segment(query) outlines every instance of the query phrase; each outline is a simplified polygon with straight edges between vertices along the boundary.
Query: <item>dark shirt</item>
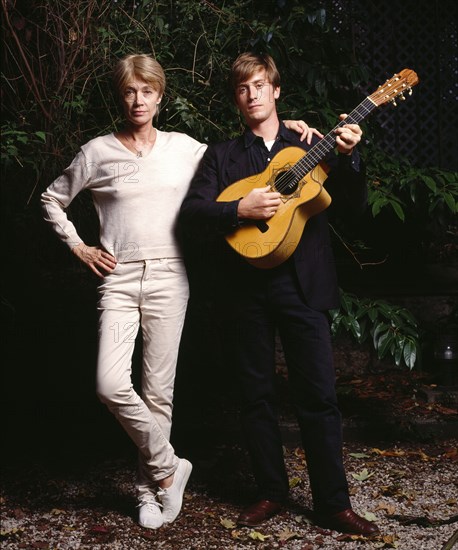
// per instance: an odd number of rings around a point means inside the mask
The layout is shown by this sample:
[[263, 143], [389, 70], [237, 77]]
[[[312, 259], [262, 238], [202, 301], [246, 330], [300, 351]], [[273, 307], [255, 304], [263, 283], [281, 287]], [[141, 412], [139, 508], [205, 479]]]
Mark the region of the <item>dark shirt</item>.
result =
[[[223, 237], [245, 222], [237, 217], [238, 200], [227, 202], [216, 202], [217, 197], [228, 186], [241, 179], [261, 173], [281, 149], [292, 146], [299, 147], [306, 151], [320, 140], [314, 136], [311, 147], [300, 140], [299, 136], [280, 123], [278, 135], [271, 150], [266, 149], [263, 139], [248, 130], [238, 138], [209, 146], [183, 203], [179, 219], [185, 240], [185, 257], [197, 259], [201, 269], [205, 269], [213, 280], [227, 279], [232, 281], [256, 277], [257, 268], [249, 265], [247, 261], [229, 247]], [[338, 288], [328, 226], [328, 214], [335, 210], [351, 217], [365, 208], [367, 193], [364, 171], [361, 166], [357, 150], [350, 156], [331, 153], [325, 159], [330, 171], [324, 185], [332, 198], [331, 207], [311, 218], [306, 224], [299, 243], [290, 260], [294, 264], [304, 295], [313, 308], [326, 309], [338, 306]], [[191, 283], [193, 278], [195, 263], [189, 266]]]
[[[281, 121], [278, 134], [272, 147], [269, 151], [264, 142], [263, 138], [255, 135], [251, 130], [247, 129], [242, 137], [247, 154], [246, 158], [240, 158], [238, 161], [241, 171], [247, 174], [255, 174], [263, 171], [268, 164], [277, 153], [285, 147], [292, 146], [298, 146], [307, 151], [316, 144], [319, 140], [315, 135], [311, 145], [301, 141], [297, 133], [287, 129]], [[351, 165], [354, 170], [359, 171], [359, 156], [356, 151], [354, 156], [340, 156], [341, 161]], [[326, 157], [326, 162], [332, 167], [336, 167], [336, 155], [332, 153]]]

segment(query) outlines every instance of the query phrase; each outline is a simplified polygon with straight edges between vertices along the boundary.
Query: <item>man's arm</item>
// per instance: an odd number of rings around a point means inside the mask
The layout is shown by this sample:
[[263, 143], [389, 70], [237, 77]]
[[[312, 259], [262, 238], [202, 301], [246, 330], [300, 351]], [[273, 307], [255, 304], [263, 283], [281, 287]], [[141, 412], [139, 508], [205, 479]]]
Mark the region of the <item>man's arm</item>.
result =
[[225, 235], [239, 226], [237, 211], [239, 201], [223, 202], [217, 202], [217, 198], [223, 187], [221, 180], [221, 167], [224, 150], [222, 146], [210, 145], [207, 150], [191, 183], [190, 188], [182, 204], [179, 215], [179, 222], [185, 233], [189, 231], [207, 238], [217, 235]]

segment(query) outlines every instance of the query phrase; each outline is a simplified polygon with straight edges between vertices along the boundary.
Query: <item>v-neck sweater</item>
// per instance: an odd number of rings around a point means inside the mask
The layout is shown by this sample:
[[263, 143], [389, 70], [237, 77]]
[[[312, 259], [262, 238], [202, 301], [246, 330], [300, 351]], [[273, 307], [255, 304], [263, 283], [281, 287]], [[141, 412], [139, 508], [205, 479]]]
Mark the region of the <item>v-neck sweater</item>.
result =
[[113, 133], [95, 138], [83, 145], [72, 162], [57, 179], [53, 181], [41, 197], [45, 220], [49, 222], [61, 240], [71, 248], [83, 242], [75, 226], [68, 217], [65, 210], [77, 194], [86, 189], [90, 190], [100, 223], [100, 244], [107, 251], [114, 255], [119, 262], [124, 262], [182, 256], [176, 233], [177, 216], [182, 202], [188, 190], [192, 178], [207, 146], [182, 133], [157, 131], [156, 142], [148, 154], [139, 158], [122, 144]]

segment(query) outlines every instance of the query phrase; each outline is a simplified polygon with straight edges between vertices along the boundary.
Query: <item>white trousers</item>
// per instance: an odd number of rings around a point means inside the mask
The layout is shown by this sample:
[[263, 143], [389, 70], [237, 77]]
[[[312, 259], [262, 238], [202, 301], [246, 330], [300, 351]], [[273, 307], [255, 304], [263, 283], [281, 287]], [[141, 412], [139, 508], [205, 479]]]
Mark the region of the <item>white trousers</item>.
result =
[[[99, 288], [99, 343], [96, 384], [96, 390], [100, 399], [116, 417], [139, 450], [139, 470], [137, 482], [137, 492], [139, 497], [153, 489], [156, 482], [171, 475], [177, 469], [178, 459], [169, 441], [171, 430], [174, 384], [179, 346], [189, 295], [189, 287], [183, 261], [177, 258], [167, 258], [117, 264], [114, 272], [105, 277]], [[143, 345], [141, 384], [141, 397], [134, 389], [132, 381], [132, 359], [136, 337], [141, 326]]]

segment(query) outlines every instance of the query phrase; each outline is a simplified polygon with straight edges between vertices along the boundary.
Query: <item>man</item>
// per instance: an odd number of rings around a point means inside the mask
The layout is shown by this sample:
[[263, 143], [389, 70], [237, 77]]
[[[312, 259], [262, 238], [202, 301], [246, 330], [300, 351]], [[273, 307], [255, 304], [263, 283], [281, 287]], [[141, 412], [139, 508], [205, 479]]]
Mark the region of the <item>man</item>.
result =
[[[357, 515], [351, 508], [342, 457], [341, 417], [337, 404], [329, 325], [328, 310], [338, 306], [338, 289], [328, 227], [328, 213], [339, 208], [339, 213], [354, 216], [364, 210], [367, 194], [365, 177], [356, 148], [363, 132], [357, 124], [345, 124], [335, 130], [336, 153], [326, 159], [331, 169], [325, 184], [332, 201], [331, 207], [311, 217], [305, 225], [297, 246], [291, 256], [272, 268], [262, 269], [253, 265], [227, 245], [224, 238], [245, 225], [272, 223], [284, 197], [267, 185], [255, 188], [233, 201], [216, 200], [224, 189], [235, 182], [253, 175], [253, 182], [280, 150], [293, 145], [306, 150], [311, 146], [286, 128], [277, 116], [276, 101], [280, 94], [280, 76], [271, 56], [244, 53], [237, 58], [232, 67], [231, 78], [235, 101], [248, 126], [245, 133], [238, 138], [208, 147], [179, 213], [183, 233], [204, 251], [210, 251], [212, 237], [218, 245], [210, 260], [215, 270], [208, 279], [217, 291], [225, 327], [224, 334], [230, 338], [231, 359], [237, 372], [241, 398], [242, 425], [259, 492], [257, 501], [239, 515], [238, 525], [257, 526], [279, 512], [286, 501], [289, 488], [276, 412], [275, 377], [275, 334], [279, 331], [288, 369], [288, 379], [306, 456], [316, 522], [324, 527], [355, 534], [372, 535], [380, 532], [376, 525]], [[314, 135], [312, 145], [320, 139]]]

